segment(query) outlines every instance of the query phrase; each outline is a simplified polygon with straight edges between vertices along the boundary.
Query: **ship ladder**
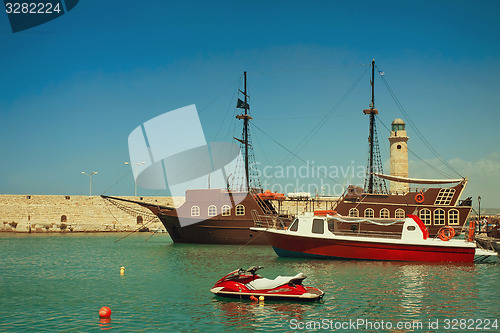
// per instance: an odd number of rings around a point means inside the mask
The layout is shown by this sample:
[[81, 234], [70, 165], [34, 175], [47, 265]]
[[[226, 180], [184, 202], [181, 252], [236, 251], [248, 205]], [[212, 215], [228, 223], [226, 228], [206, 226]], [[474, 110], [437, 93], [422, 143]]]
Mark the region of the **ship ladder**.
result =
[[252, 190], [252, 193], [255, 199], [259, 206], [265, 214], [269, 214], [269, 215], [273, 214], [273, 213], [269, 207], [266, 204], [259, 196], [257, 192], [254, 190]]
[[264, 225], [258, 213], [254, 208], [251, 212], [252, 218], [253, 218], [255, 227], [261, 228]]

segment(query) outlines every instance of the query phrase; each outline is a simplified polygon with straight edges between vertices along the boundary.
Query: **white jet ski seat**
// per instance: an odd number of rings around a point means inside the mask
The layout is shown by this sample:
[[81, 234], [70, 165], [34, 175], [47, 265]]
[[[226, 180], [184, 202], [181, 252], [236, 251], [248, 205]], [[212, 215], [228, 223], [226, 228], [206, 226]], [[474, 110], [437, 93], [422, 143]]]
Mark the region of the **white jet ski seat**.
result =
[[246, 287], [251, 290], [262, 290], [273, 289], [283, 285], [291, 283], [294, 284], [300, 284], [307, 276], [303, 273], [299, 273], [294, 276], [278, 276], [273, 280], [265, 278], [260, 278], [252, 281], [247, 284], [246, 283]]

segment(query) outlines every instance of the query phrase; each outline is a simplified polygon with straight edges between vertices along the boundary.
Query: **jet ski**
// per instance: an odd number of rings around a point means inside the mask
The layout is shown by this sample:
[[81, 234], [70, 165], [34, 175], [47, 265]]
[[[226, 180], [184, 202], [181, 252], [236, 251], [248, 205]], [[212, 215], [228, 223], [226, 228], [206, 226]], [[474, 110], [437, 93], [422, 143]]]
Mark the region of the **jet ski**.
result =
[[282, 300], [315, 301], [320, 299], [324, 296], [324, 292], [316, 288], [301, 285], [303, 281], [307, 276], [303, 273], [299, 273], [294, 276], [277, 276], [274, 280], [268, 279], [256, 274], [257, 271], [263, 268], [262, 266], [253, 266], [246, 270], [241, 268], [229, 273], [217, 281], [210, 291], [216, 295], [226, 297], [248, 299], [255, 299], [261, 296], [265, 299]]

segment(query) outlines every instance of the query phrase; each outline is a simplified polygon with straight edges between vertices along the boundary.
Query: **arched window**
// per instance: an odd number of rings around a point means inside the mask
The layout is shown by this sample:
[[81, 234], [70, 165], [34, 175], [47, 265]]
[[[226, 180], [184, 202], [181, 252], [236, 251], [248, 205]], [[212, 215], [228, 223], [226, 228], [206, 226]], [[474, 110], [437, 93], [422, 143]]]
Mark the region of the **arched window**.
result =
[[384, 208], [380, 210], [380, 218], [388, 218], [390, 217], [390, 213], [388, 209]]
[[217, 214], [217, 209], [215, 205], [210, 205], [208, 208], [208, 216], [216, 216]]
[[426, 209], [421, 209], [419, 212], [419, 217], [425, 225], [431, 225], [431, 212], [430, 210], [425, 208]]
[[191, 207], [191, 216], [200, 216], [200, 210], [199, 206], [195, 206], [197, 205]]
[[61, 217], [61, 221], [62, 223], [67, 222], [67, 216], [66, 215], [62, 215]]
[[402, 219], [400, 218], [405, 218], [405, 214], [406, 215], [404, 210], [400, 208], [398, 208], [395, 212], [395, 218]]
[[222, 216], [230, 216], [231, 212], [230, 206], [228, 205], [223, 205], [222, 208]]
[[143, 217], [141, 216], [137, 216], [136, 220], [137, 222], [137, 224], [143, 224]]
[[236, 215], [238, 216], [245, 215], [245, 208], [242, 204], [236, 206]]
[[442, 209], [437, 209], [435, 210], [434, 211], [434, 225], [444, 225], [445, 223], [445, 211]]
[[354, 208], [351, 208], [349, 211], [349, 216], [352, 217], [359, 217], [359, 213], [358, 209]]
[[374, 210], [372, 208], [368, 208], [366, 209], [365, 209], [364, 213], [364, 217], [369, 218], [373, 218], [374, 216]]
[[459, 223], [459, 211], [455, 209], [453, 209], [448, 212], [448, 224], [451, 225], [458, 225]]

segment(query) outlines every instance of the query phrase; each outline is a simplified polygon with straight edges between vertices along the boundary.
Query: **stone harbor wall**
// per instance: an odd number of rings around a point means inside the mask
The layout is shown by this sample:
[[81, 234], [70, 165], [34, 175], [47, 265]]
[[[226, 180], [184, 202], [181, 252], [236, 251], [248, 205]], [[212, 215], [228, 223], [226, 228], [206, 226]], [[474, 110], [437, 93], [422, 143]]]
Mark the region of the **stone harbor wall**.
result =
[[[0, 232], [110, 232], [133, 231], [145, 227], [151, 230], [161, 230], [165, 229], [157, 217], [147, 209], [135, 204], [124, 203], [128, 209], [128, 213], [98, 196], [56, 195], [0, 195]], [[178, 207], [183, 202], [184, 198], [158, 197], [120, 197], [125, 199]]]

